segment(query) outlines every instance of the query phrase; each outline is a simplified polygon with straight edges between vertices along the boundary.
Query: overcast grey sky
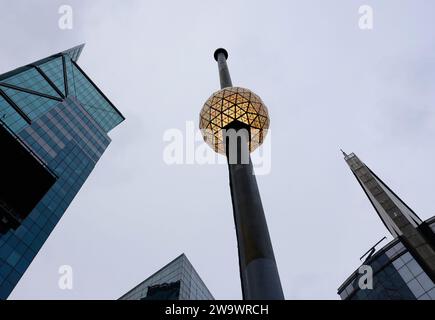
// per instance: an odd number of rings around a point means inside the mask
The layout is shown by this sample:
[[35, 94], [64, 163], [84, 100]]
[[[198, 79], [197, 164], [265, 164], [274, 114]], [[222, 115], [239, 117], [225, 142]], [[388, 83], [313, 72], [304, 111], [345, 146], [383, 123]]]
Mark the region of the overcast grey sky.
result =
[[[228, 49], [230, 56], [228, 61], [234, 84], [249, 88], [262, 97], [269, 109], [271, 120], [272, 171], [258, 180], [286, 299], [337, 299], [336, 289], [359, 264], [359, 257], [387, 232], [342, 158], [339, 148], [355, 153], [425, 220], [434, 214], [435, 162], [434, 140], [435, 136], [435, 65], [433, 55], [435, 44], [435, 3], [427, 1], [323, 1], [199, 1], [65, 1], [1, 1], [0, 26], [3, 31], [0, 55], [0, 74], [86, 41], [79, 64], [128, 119], [110, 133], [113, 142], [11, 295], [11, 299], [114, 299], [122, 295], [182, 252], [186, 254], [215, 297], [219, 299], [237, 299], [241, 297], [236, 241], [226, 165], [166, 165], [163, 160], [165, 130], [173, 128], [184, 130], [186, 121], [197, 121], [202, 104], [219, 86], [217, 67], [212, 55], [215, 48], [222, 46]], [[374, 30], [363, 31], [358, 28], [358, 8], [366, 3], [374, 9]], [[71, 265], [74, 273], [74, 290], [59, 290], [58, 283], [60, 265]], [[58, 29], [58, 9], [64, 3], [73, 7], [73, 30]]]

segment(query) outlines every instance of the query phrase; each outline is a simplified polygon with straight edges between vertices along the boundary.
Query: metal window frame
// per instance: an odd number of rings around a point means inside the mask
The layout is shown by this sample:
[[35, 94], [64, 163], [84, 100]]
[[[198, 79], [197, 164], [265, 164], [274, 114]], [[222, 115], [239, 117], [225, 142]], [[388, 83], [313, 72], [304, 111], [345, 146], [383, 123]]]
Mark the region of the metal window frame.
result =
[[117, 114], [124, 120], [125, 120], [125, 117], [123, 115], [115, 106], [107, 97], [98, 87], [88, 76], [80, 67], [74, 60], [71, 60], [72, 63], [81, 73], [91, 84], [103, 98], [107, 101]]
[[32, 123], [32, 122], [30, 118], [27, 115], [11, 98], [0, 88], [0, 96], [2, 96], [6, 101], [30, 126]]
[[39, 66], [35, 65], [34, 66], [34, 67], [37, 71], [47, 82], [56, 92], [63, 100], [65, 97], [65, 96], [51, 80], [42, 70]]
[[33, 90], [20, 87], [2, 82], [0, 82], [0, 86], [6, 87], [14, 90], [30, 94], [53, 100], [55, 100], [61, 102], [63, 101], [63, 99], [58, 97], [53, 96], [39, 92]]
[[65, 96], [68, 97], [69, 95], [67, 74], [66, 63], [65, 59], [65, 55], [62, 54], [61, 56], [62, 58], [63, 74], [64, 78], [64, 84]]

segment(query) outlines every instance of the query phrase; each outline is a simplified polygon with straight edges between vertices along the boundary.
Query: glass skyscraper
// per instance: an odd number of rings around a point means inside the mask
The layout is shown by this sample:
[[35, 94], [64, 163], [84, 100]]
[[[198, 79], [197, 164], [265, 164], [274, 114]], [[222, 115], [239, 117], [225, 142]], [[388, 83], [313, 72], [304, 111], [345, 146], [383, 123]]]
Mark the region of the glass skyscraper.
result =
[[[359, 283], [361, 277], [365, 277], [364, 273], [360, 273], [357, 269], [340, 287], [337, 292], [343, 300], [435, 300], [435, 285], [408, 249], [403, 244], [400, 239], [396, 238], [379, 250], [363, 264], [368, 265], [373, 269], [373, 289], [361, 289]], [[435, 233], [435, 217], [425, 221], [432, 229]]]
[[4, 74], [0, 76], [0, 163], [3, 173], [0, 182], [0, 299], [6, 299], [26, 270], [80, 189], [111, 141], [107, 133], [124, 120], [123, 116], [76, 63], [84, 46], [81, 45]]
[[120, 300], [214, 300], [212, 295], [185, 255], [184, 253], [172, 261], [141, 283], [120, 298]]
[[[364, 255], [365, 259], [361, 267], [351, 274], [345, 282], [338, 288], [338, 293], [343, 300], [435, 300], [435, 275], [434, 271], [435, 263], [435, 216], [424, 221], [377, 176], [353, 153], [349, 155], [345, 154], [345, 159], [354, 175], [370, 201], [381, 220], [394, 238], [392, 241], [377, 251], [374, 246]], [[368, 277], [371, 277], [371, 285], [368, 285]]]

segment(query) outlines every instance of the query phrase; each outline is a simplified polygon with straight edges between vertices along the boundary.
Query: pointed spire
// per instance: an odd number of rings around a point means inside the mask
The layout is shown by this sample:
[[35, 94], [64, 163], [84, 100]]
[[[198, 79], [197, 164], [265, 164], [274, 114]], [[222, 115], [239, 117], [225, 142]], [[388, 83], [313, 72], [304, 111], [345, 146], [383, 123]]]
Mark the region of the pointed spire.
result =
[[347, 155], [343, 152], [346, 155], [345, 160], [354, 174], [382, 221], [393, 236], [396, 237], [403, 234], [408, 227], [416, 228], [423, 222], [414, 212], [411, 208], [410, 208], [379, 178], [354, 154]]
[[85, 43], [81, 44], [66, 50], [62, 52], [62, 54], [66, 54], [70, 56], [73, 61], [77, 62], [80, 55], [85, 45]]
[[428, 241], [421, 227], [423, 221], [379, 178], [353, 153], [345, 159], [366, 194], [383, 222], [387, 228], [394, 237], [399, 237], [401, 242], [405, 245], [412, 255], [418, 262], [434, 283], [435, 281], [435, 247], [432, 242]]
[[341, 151], [345, 158], [349, 156], [341, 149], [339, 150]]

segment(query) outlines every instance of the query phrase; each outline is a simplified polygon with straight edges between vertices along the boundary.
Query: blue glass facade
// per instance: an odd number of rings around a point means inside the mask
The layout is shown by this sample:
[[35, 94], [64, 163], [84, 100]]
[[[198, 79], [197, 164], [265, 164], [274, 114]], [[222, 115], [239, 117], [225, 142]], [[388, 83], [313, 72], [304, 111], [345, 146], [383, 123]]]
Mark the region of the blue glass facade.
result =
[[172, 261], [131, 290], [122, 296], [119, 300], [214, 300], [212, 295], [185, 255], [184, 253]]
[[[419, 263], [402, 243], [399, 238], [396, 238], [376, 253], [367, 261], [363, 264], [371, 267], [373, 271], [373, 289], [361, 288], [359, 284], [360, 279], [363, 275], [357, 269], [340, 287], [337, 292], [343, 300], [435, 300], [435, 285]], [[435, 217], [426, 221], [432, 231], [435, 232]]]
[[7, 298], [42, 246], [82, 186], [111, 141], [107, 133], [125, 119], [119, 112], [78, 66], [76, 62], [83, 46], [79, 46], [0, 76], [0, 125], [4, 126], [33, 151], [56, 176], [56, 182], [37, 205], [16, 229], [11, 229], [0, 235], [0, 299]]

